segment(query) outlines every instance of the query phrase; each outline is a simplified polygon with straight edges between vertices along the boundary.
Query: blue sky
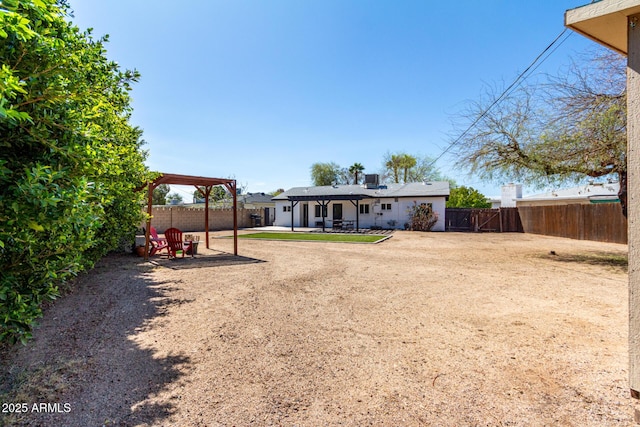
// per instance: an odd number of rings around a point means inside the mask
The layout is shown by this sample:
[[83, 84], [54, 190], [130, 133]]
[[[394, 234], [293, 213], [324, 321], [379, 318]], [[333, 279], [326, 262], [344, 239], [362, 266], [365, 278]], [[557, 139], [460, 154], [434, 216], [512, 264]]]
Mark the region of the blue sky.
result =
[[[452, 122], [468, 101], [477, 99], [487, 86], [509, 85], [562, 30], [565, 10], [585, 5], [589, 0], [392, 1], [388, 0], [194, 0], [184, 3], [162, 0], [70, 0], [75, 22], [81, 29], [93, 28], [96, 36], [108, 34], [107, 55], [125, 68], [136, 68], [143, 76], [133, 91], [133, 124], [143, 129], [150, 169], [164, 172], [219, 177], [233, 177], [250, 192], [268, 192], [281, 188], [310, 185], [310, 166], [316, 162], [334, 162], [345, 168], [357, 161], [365, 166], [365, 174], [381, 171], [384, 153], [401, 151], [416, 155], [438, 157], [451, 141]], [[555, 73], [595, 43], [573, 33], [537, 71]], [[475, 186], [488, 196], [499, 195], [500, 183], [485, 183], [451, 167], [452, 159], [445, 155], [437, 164], [441, 171], [461, 184]]]

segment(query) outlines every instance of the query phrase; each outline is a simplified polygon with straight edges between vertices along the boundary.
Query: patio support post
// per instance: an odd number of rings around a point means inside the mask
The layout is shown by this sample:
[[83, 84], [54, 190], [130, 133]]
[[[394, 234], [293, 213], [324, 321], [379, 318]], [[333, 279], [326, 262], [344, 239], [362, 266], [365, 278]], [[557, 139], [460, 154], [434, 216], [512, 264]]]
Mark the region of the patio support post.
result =
[[209, 197], [211, 193], [212, 187], [213, 186], [206, 186], [205, 189], [205, 195], [204, 193], [205, 201], [205, 232], [206, 248], [209, 249]]
[[291, 230], [293, 233], [294, 229], [294, 202], [292, 199], [291, 204]]
[[153, 191], [155, 187], [153, 182], [149, 182], [147, 186], [148, 187], [147, 204], [148, 202], [147, 211], [147, 215], [145, 231], [145, 245], [144, 260], [147, 261], [149, 257], [150, 246], [150, 232], [152, 212], [153, 196]]
[[238, 254], [238, 232], [237, 209], [237, 183], [234, 179], [230, 185], [233, 187], [232, 195], [233, 193], [233, 212], [234, 234], [234, 255], [237, 256]]
[[356, 199], [355, 202], [352, 200], [350, 200], [353, 205], [355, 206], [356, 210], [356, 232], [360, 231], [359, 230], [359, 199]]
[[321, 206], [322, 227], [322, 231], [325, 232], [326, 220], [326, 216], [328, 212], [328, 202], [327, 200], [325, 205], [325, 200], [319, 200], [316, 202], [319, 202]]
[[234, 231], [234, 255], [237, 256], [238, 254], [238, 232], [237, 209], [237, 185], [236, 180], [230, 180], [223, 184], [232, 195], [233, 199], [232, 206], [233, 217]]
[[200, 194], [204, 197], [205, 201], [205, 232], [206, 248], [209, 249], [209, 199], [213, 186], [206, 186], [204, 191], [199, 186], [194, 186]]
[[628, 17], [628, 55], [627, 78], [627, 163], [628, 179], [627, 183], [628, 193], [628, 217], [629, 267], [629, 335], [630, 369], [629, 373], [631, 394], [635, 399], [640, 398], [640, 15], [633, 15]]

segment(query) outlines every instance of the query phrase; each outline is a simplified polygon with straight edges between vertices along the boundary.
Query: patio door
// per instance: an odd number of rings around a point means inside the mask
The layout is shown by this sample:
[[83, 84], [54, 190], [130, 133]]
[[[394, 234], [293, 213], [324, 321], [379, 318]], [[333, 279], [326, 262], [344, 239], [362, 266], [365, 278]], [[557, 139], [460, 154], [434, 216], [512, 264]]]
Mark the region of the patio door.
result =
[[303, 209], [302, 218], [302, 227], [309, 227], [309, 220], [308, 222], [309, 216], [309, 205], [305, 203], [305, 204], [302, 205]]
[[338, 203], [339, 204], [334, 203], [333, 206], [333, 215], [332, 219], [335, 221], [336, 220], [342, 220], [342, 204]]

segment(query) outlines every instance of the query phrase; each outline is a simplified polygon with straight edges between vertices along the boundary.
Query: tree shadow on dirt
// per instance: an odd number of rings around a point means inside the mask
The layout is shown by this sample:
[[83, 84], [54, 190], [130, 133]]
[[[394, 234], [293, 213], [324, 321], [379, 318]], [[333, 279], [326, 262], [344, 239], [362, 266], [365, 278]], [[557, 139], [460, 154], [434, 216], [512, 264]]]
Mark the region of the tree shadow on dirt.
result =
[[162, 258], [158, 257], [154, 258], [149, 262], [153, 265], [164, 267], [176, 270], [199, 268], [205, 268], [262, 263], [267, 261], [258, 259], [230, 254], [223, 252], [213, 254], [197, 255], [194, 257], [187, 255], [183, 258], [169, 259], [165, 257]]
[[[183, 374], [181, 368], [191, 362], [189, 356], [182, 354], [162, 354], [155, 348], [146, 348], [137, 342], [136, 335], [147, 329], [153, 319], [164, 315], [168, 307], [185, 302], [167, 297], [171, 284], [154, 281], [149, 273], [154, 266], [129, 256], [110, 256], [98, 264], [96, 268], [79, 279], [72, 291], [47, 309], [39, 326], [34, 332], [34, 339], [25, 346], [16, 346], [1, 354], [0, 401], [26, 403], [28, 411], [18, 414], [0, 414], [0, 425], [38, 426], [43, 425], [85, 426], [96, 425], [163, 425], [170, 424], [167, 420], [176, 410], [173, 397], [160, 399], [159, 395], [171, 384], [180, 380]], [[41, 403], [55, 404], [47, 407], [32, 406]]]
[[572, 253], [563, 253], [554, 251], [550, 251], [549, 253], [543, 256], [543, 258], [559, 262], [585, 264], [609, 267], [622, 272], [627, 272], [628, 268], [628, 255], [615, 252], [606, 252], [606, 251], [576, 254]]

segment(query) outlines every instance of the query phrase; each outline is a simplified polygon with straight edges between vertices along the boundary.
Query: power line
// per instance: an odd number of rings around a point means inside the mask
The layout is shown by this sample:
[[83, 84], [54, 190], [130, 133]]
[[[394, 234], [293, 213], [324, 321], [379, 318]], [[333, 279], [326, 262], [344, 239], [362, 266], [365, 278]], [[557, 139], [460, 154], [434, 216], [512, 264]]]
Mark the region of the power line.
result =
[[[565, 28], [531, 63], [501, 94], [501, 95], [492, 102], [467, 128], [458, 138], [449, 144], [449, 146], [438, 156], [431, 162], [429, 166], [433, 165], [456, 145], [460, 143], [465, 136], [487, 115], [489, 111], [523, 82], [529, 76], [526, 74], [530, 74], [534, 71], [559, 47], [573, 34], [570, 33], [552, 50], [545, 56], [545, 55], [562, 37], [569, 29]], [[544, 55], [544, 59], [540, 60]]]

